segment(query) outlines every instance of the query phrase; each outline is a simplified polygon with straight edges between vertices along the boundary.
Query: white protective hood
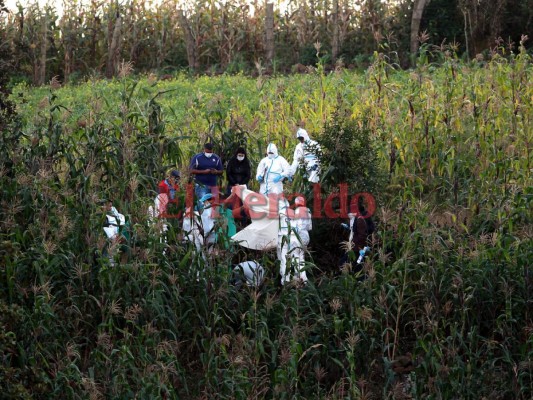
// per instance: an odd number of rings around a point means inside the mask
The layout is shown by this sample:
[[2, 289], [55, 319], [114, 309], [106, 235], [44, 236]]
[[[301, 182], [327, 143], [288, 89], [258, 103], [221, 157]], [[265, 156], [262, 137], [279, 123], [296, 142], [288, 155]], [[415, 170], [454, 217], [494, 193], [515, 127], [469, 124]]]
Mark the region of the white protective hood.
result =
[[267, 148], [267, 153], [271, 152], [272, 153], [277, 157], [279, 155], [278, 150], [276, 145], [272, 143], [270, 143]]
[[302, 137], [304, 138], [304, 141], [306, 141], [310, 139], [310, 138], [306, 130], [302, 128], [299, 128], [297, 131], [296, 136], [297, 138]]

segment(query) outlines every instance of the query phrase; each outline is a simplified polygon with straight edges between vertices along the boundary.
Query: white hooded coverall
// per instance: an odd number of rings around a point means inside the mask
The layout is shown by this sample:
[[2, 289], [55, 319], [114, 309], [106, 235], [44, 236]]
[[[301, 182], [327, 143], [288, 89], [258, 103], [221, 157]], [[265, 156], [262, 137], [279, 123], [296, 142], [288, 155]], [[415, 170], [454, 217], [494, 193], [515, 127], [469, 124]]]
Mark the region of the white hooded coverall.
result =
[[292, 177], [291, 168], [286, 159], [278, 154], [278, 150], [275, 144], [270, 143], [267, 148], [267, 153], [272, 152], [273, 154], [273, 158], [267, 157], [263, 158], [260, 162], [257, 169], [256, 179], [261, 182], [260, 189], [260, 193], [264, 195], [275, 194], [281, 194], [283, 191], [283, 178]]
[[[311, 228], [310, 211], [305, 207], [298, 207], [303, 209], [294, 214], [292, 219], [290, 216], [289, 203], [284, 199], [279, 199], [279, 228], [278, 235], [277, 256], [280, 261], [280, 272], [282, 285], [291, 280], [291, 271], [294, 272], [293, 279], [299, 278], [306, 283], [307, 279], [306, 273], [303, 269], [304, 265], [304, 258], [306, 246], [309, 242], [309, 236], [308, 232]], [[289, 266], [286, 264], [289, 260]], [[290, 228], [290, 236], [289, 233], [289, 226]]]
[[[302, 205], [295, 209], [295, 215], [292, 221], [292, 227], [295, 231], [298, 237], [294, 246], [295, 248], [293, 256], [299, 261], [299, 270], [302, 270], [305, 264], [305, 252], [310, 241], [309, 232], [312, 228], [312, 222], [310, 209]], [[305, 272], [300, 273], [305, 277]]]
[[[149, 206], [147, 214], [148, 214], [148, 219], [151, 225], [156, 225], [158, 219], [163, 218], [166, 212], [169, 201], [169, 197], [166, 193], [162, 193], [157, 195], [154, 201], [154, 204]], [[168, 231], [168, 224], [163, 223], [160, 228], [160, 235]]]
[[201, 219], [203, 231], [203, 241], [206, 246], [212, 245], [216, 242], [215, 221], [215, 216], [217, 211], [212, 206], [204, 207], [204, 208], [201, 214]]
[[252, 287], [256, 287], [260, 286], [263, 280], [264, 276], [264, 268], [260, 264], [255, 261], [245, 261], [236, 265], [234, 269], [234, 273], [238, 275], [242, 274], [246, 284]]
[[304, 143], [298, 143], [295, 149], [293, 157], [293, 162], [291, 166], [291, 174], [295, 174], [299, 165], [303, 164], [305, 167], [309, 182], [314, 183], [318, 183], [320, 179], [320, 166], [317, 154], [320, 150], [320, 145], [315, 141], [311, 139], [305, 129], [299, 128], [296, 134], [297, 138], [304, 137]]
[[106, 217], [107, 222], [105, 227], [103, 228], [105, 233], [108, 238], [112, 240], [116, 238], [119, 234], [119, 227], [125, 225], [125, 218], [123, 214], [119, 213], [115, 207], [111, 207], [111, 210], [107, 212]]
[[197, 251], [200, 252], [202, 243], [200, 231], [199, 227], [200, 221], [200, 217], [199, 213], [193, 210], [190, 207], [186, 209], [185, 214], [183, 220], [183, 225], [184, 241], [187, 242], [194, 243]]

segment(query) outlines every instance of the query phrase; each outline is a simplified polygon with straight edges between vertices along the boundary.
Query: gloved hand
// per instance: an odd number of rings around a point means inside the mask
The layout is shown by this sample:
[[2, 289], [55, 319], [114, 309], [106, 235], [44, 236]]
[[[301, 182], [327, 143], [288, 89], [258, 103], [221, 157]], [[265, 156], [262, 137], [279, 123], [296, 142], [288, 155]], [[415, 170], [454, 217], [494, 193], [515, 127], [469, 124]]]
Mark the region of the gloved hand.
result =
[[350, 229], [348, 224], [344, 223], [341, 223], [341, 227], [347, 230], [348, 230]]
[[359, 252], [360, 257], [361, 256], [364, 256], [365, 254], [365, 249], [361, 249]]
[[257, 177], [257, 181], [260, 183], [262, 183], [264, 179], [265, 178], [261, 175]]
[[280, 175], [277, 176], [273, 179], [273, 183], [278, 183], [283, 177]]
[[292, 182], [293, 178], [292, 180], [292, 176], [287, 176], [289, 177], [286, 177], [289, 182]]

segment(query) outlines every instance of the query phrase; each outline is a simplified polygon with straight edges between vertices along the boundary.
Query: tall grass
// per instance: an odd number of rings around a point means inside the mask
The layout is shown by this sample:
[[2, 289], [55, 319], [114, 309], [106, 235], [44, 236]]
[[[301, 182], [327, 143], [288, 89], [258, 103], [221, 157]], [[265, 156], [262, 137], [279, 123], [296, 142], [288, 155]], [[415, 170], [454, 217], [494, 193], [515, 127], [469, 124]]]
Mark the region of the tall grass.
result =
[[[21, 119], [0, 137], [2, 203], [0, 253], [1, 391], [11, 398], [332, 398], [530, 398], [533, 394], [533, 327], [531, 317], [531, 260], [533, 256], [531, 221], [531, 121], [533, 96], [530, 57], [523, 51], [506, 59], [495, 53], [490, 61], [465, 64], [444, 52], [441, 67], [422, 62], [413, 71], [397, 71], [380, 55], [364, 76], [341, 72], [255, 80], [241, 76], [187, 80], [184, 76], [165, 83], [132, 78], [52, 89], [15, 88]], [[147, 222], [146, 209], [154, 194], [155, 184], [168, 166], [185, 167], [189, 156], [211, 134], [220, 146], [235, 132], [246, 135], [252, 159], [259, 160], [264, 142], [274, 139], [288, 158], [295, 143], [293, 125], [303, 119], [312, 137], [321, 140], [323, 122], [340, 106], [349, 112], [341, 117], [357, 124], [364, 120], [375, 147], [379, 166], [389, 171], [388, 187], [379, 193], [378, 226], [371, 258], [365, 263], [366, 280], [362, 282], [350, 274], [333, 274], [337, 261], [310, 263], [311, 282], [305, 287], [281, 289], [273, 254], [264, 254], [260, 260], [268, 272], [261, 289], [238, 289], [230, 284], [231, 265], [243, 253], [235, 248], [204, 259], [180, 241], [180, 225], [172, 221], [167, 245], [158, 238], [158, 230]], [[103, 253], [102, 215], [96, 200], [109, 196], [134, 226], [127, 259], [112, 268]], [[311, 245], [311, 256], [320, 252], [320, 236]]]

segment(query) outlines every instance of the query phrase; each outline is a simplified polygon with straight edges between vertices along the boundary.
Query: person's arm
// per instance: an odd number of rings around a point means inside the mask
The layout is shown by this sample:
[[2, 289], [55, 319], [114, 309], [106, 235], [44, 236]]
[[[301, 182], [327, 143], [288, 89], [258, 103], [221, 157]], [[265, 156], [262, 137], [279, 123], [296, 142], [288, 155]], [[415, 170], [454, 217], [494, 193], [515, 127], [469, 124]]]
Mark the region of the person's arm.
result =
[[264, 179], [264, 170], [266, 169], [263, 161], [262, 159], [257, 168], [256, 176], [256, 180], [260, 182], [262, 182]]
[[249, 160], [245, 160], [247, 161], [246, 167], [246, 171], [243, 184], [247, 184], [251, 178], [251, 166]]
[[158, 194], [167, 193], [168, 193], [168, 186], [166, 184], [165, 180], [164, 180], [160, 182], [158, 186]]
[[[219, 158], [217, 163], [215, 167], [204, 170], [203, 171], [205, 172], [198, 172], [200, 173], [216, 175], [222, 175], [224, 172], [220, 158]], [[193, 171], [190, 172], [194, 173]]]
[[237, 183], [234, 177], [233, 167], [233, 163], [231, 159], [228, 163], [226, 171], [226, 175], [228, 180], [229, 185], [233, 186]]
[[209, 170], [202, 170], [196, 169], [196, 168], [198, 164], [197, 159], [197, 155], [191, 159], [191, 162], [189, 168], [190, 173], [195, 175], [200, 174], [205, 174], [209, 173]]
[[300, 144], [298, 144], [295, 149], [293, 157], [293, 161], [290, 170], [291, 168], [291, 175], [295, 174], [299, 165], [300, 161], [303, 156], [302, 148], [301, 148]]
[[293, 173], [294, 174], [290, 165], [286, 159], [282, 157], [280, 157], [281, 159], [282, 173], [281, 173], [283, 177], [288, 177], [286, 178], [292, 177]]
[[[216, 168], [213, 168], [209, 169], [207, 173], [209, 173], [215, 175], [222, 175], [224, 172], [222, 164], [220, 157], [216, 156], [217, 157], [217, 161], [215, 167]], [[215, 156], [216, 155], [212, 156], [215, 157]]]

